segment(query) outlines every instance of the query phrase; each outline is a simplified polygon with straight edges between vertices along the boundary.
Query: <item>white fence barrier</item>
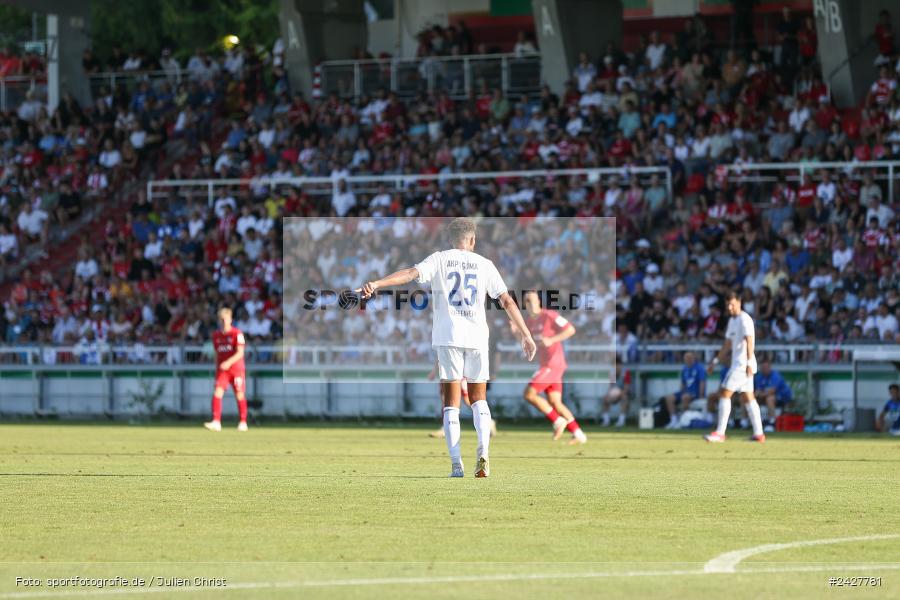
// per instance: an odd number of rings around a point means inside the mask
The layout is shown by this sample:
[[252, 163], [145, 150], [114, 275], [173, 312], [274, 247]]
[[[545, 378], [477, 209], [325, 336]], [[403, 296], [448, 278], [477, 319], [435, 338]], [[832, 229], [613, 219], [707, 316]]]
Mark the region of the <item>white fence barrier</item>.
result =
[[[200, 418], [208, 413], [214, 371], [211, 348], [204, 346], [118, 347], [98, 348], [98, 363], [91, 352], [83, 360], [77, 347], [20, 346], [0, 348], [0, 416], [129, 417], [146, 412], [149, 405], [168, 414]], [[427, 378], [432, 364], [401, 362], [403, 354], [399, 348], [353, 347], [361, 354], [395, 358], [368, 364], [335, 364], [328, 361], [332, 353], [343, 349], [329, 346], [295, 349], [304, 359], [302, 373], [285, 380], [281, 352], [292, 350], [276, 346], [257, 346], [248, 351], [248, 398], [259, 401], [257, 414], [271, 418], [319, 417], [356, 418], [436, 417], [438, 413], [437, 384]], [[757, 351], [785, 358], [774, 366], [785, 375], [795, 392], [796, 410], [814, 418], [840, 419], [843, 410], [852, 408], [857, 394], [857, 407], [879, 409], [887, 397], [887, 386], [897, 380], [897, 371], [891, 362], [849, 363], [852, 352], [873, 346], [840, 346], [848, 361], [833, 363], [818, 362], [817, 356], [834, 348], [812, 344], [760, 344]], [[648, 406], [679, 387], [680, 353], [688, 349], [706, 357], [717, 348], [711, 345], [681, 344], [654, 344], [635, 347], [638, 356], [672, 361], [663, 363], [639, 362], [625, 365], [633, 373], [633, 412], [640, 406]], [[518, 347], [501, 345], [499, 351], [509, 353], [489, 394], [498, 417], [507, 420], [539, 416], [522, 401], [522, 389], [534, 367], [516, 358]], [[584, 419], [596, 419], [612, 373], [597, 377], [597, 364], [582, 360], [571, 364], [563, 393]], [[571, 346], [572, 351], [606, 353], [607, 346]], [[147, 362], [118, 361], [129, 353], [147, 358]], [[72, 362], [60, 361], [61, 354], [79, 357]], [[718, 381], [716, 375], [710, 378], [710, 388]], [[225, 404], [233, 413], [233, 401]]]

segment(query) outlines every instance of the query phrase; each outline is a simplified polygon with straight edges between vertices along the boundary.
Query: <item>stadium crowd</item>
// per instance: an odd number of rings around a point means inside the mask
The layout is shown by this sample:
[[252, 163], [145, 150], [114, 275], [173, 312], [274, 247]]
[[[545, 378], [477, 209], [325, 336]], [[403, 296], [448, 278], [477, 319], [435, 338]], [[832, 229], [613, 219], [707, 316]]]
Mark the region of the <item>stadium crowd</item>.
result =
[[[786, 13], [773, 53], [760, 48], [718, 50], [696, 19], [669, 40], [655, 33], [629, 54], [610, 44], [602, 56], [582, 56], [561, 96], [545, 87], [534, 97], [509, 97], [482, 84], [469, 101], [455, 101], [441, 90], [404, 99], [386, 90], [357, 101], [332, 96], [309, 100], [289, 89], [278, 44], [266, 61], [244, 46], [217, 58], [198, 50], [184, 66], [167, 53], [158, 60], [174, 77], [100, 95], [92, 107], [79, 107], [68, 97], [51, 116], [33, 99], [2, 118], [0, 254], [14, 262], [25, 243], [47, 244], [49, 227], [62, 227], [89, 202], [132, 202], [124, 221], [106, 223], [104, 239], [85, 239], [68, 274], [22, 272], [10, 290], [0, 324], [7, 343], [199, 342], [208, 339], [217, 305], [235, 305], [237, 323], [254, 343], [282, 337], [282, 216], [455, 216], [514, 217], [524, 223], [562, 217], [616, 216], [617, 260], [614, 286], [620, 341], [704, 340], [720, 337], [725, 325], [721, 297], [730, 289], [741, 288], [745, 309], [755, 316], [760, 340], [839, 342], [900, 339], [900, 226], [897, 195], [888, 198], [884, 170], [866, 169], [851, 163], [900, 158], [900, 65], [887, 14], [881, 25], [879, 76], [860, 111], [838, 111], [818, 73], [812, 27]], [[172, 187], [165, 195], [118, 197], [114, 190], [149, 160], [156, 168], [167, 139], [180, 139], [199, 149], [198, 158], [163, 167], [172, 179], [239, 179], [240, 185], [217, 185], [213, 202], [207, 202], [206, 187]], [[453, 173], [568, 168], [615, 168], [614, 175], [457, 180]], [[800, 182], [788, 168], [774, 181], [758, 181], [739, 168], [756, 162], [802, 161], [806, 166]], [[354, 188], [346, 176], [407, 175], [405, 187]], [[659, 166], [672, 172], [671, 193], [660, 176], [637, 176], [630, 167]], [[290, 176], [329, 177], [327, 185], [293, 186], [277, 181]], [[823, 169], [816, 162], [846, 159], [847, 168]], [[551, 255], [559, 240], [540, 241]], [[420, 181], [420, 175], [439, 175], [438, 181]]]

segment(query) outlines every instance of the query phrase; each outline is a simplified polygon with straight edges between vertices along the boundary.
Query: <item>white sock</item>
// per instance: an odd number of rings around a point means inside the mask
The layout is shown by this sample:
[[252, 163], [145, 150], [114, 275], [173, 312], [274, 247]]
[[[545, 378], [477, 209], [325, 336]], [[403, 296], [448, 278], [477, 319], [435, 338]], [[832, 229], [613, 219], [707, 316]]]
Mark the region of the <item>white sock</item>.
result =
[[566, 419], [560, 416], [554, 421], [553, 425], [552, 425], [554, 429], [557, 429], [561, 427], [563, 427], [568, 424], [567, 423]]
[[478, 440], [477, 456], [487, 458], [488, 454], [492, 421], [490, 409], [486, 400], [481, 400], [473, 403], [471, 406], [473, 417], [473, 422], [476, 432]]
[[731, 398], [720, 397], [718, 407], [718, 426], [716, 430], [718, 434], [724, 435], [726, 431], [731, 410]]
[[756, 436], [763, 434], [763, 430], [760, 407], [758, 403], [755, 399], [747, 403], [747, 409], [752, 427], [753, 433]]
[[455, 464], [461, 463], [460, 442], [460, 433], [459, 408], [445, 407], [443, 410], [443, 426], [445, 434], [445, 438], [451, 460]]

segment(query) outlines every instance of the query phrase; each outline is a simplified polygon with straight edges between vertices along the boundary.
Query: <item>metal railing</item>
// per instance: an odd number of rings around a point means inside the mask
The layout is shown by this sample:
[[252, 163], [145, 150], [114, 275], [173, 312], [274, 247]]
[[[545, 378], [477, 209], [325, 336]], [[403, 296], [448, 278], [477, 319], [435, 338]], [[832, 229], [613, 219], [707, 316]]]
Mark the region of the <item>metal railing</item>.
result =
[[[660, 175], [666, 186], [668, 197], [672, 199], [672, 175], [670, 169], [663, 167], [622, 167], [618, 168], [592, 168], [479, 172], [462, 172], [430, 174], [376, 175], [358, 175], [341, 178], [354, 193], [372, 194], [377, 193], [379, 186], [383, 184], [389, 193], [404, 191], [410, 186], [422, 186], [432, 183], [441, 185], [445, 182], [470, 182], [474, 184], [507, 183], [542, 180], [541, 185], [559, 178], [583, 177], [585, 185], [614, 178], [625, 179], [636, 176], [649, 181], [649, 177], [654, 174]], [[270, 192], [281, 186], [300, 188], [309, 195], [331, 195], [338, 180], [327, 177], [294, 177], [278, 178], [266, 176], [249, 180], [240, 179], [147, 180], [147, 197], [152, 200], [157, 197], [164, 198], [173, 187], [182, 195], [204, 195], [211, 206], [218, 190], [244, 186], [267, 188]]]
[[[200, 416], [208, 409], [208, 386], [214, 369], [212, 345], [144, 346], [140, 344], [77, 346], [0, 346], [0, 415], [119, 417], [163, 411], [184, 416]], [[248, 366], [247, 379], [248, 398], [264, 400], [259, 408], [267, 417], [290, 418], [298, 416], [341, 417], [432, 417], [435, 394], [426, 376], [434, 366], [421, 358], [406, 361], [402, 347], [249, 345], [247, 351]], [[886, 347], [882, 345], [840, 345], [840, 351], [872, 361], [864, 366], [857, 361], [834, 363], [816, 362], [817, 353], [837, 346], [826, 344], [759, 344], [758, 351], [782, 356], [774, 366], [788, 377], [795, 395], [791, 409], [819, 421], [841, 419], [840, 408], [874, 406], [896, 370], [878, 354], [864, 351]], [[681, 343], [635, 345], [640, 361], [625, 363], [632, 376], [633, 406], [651, 406], [661, 394], [677, 385], [683, 350], [708, 356], [717, 346], [685, 342]], [[574, 355], [592, 352], [596, 360], [571, 360], [567, 371], [565, 396], [584, 418], [599, 418], [600, 398], [614, 377], [609, 344], [571, 344], [566, 347]], [[521, 403], [521, 387], [531, 376], [534, 366], [522, 361], [518, 344], [503, 344], [498, 351], [517, 355], [504, 363], [492, 397], [499, 414], [511, 419], [536, 417]], [[366, 363], [342, 363], [335, 358], [348, 351], [367, 358]], [[897, 346], [888, 347], [887, 360], [898, 355]], [[835, 375], [853, 385], [834, 384]], [[296, 351], [295, 362], [282, 362]], [[664, 357], [666, 361], [642, 360]]]
[[122, 71], [94, 73], [89, 76], [92, 97], [96, 98], [99, 92], [104, 88], [109, 91], [115, 90], [123, 85], [128, 92], [133, 92], [141, 82], [148, 82], [154, 90], [158, 90], [164, 83], [174, 86], [180, 83], [185, 78], [185, 70], [181, 68], [178, 72], [174, 72], [162, 70], [158, 71]]
[[[96, 98], [102, 88], [111, 91], [123, 86], [129, 93], [134, 91], [141, 82], [149, 82], [154, 90], [158, 90], [162, 84], [167, 83], [174, 86], [184, 79], [185, 73], [183, 69], [177, 73], [166, 71], [122, 71], [97, 73], [89, 76], [92, 97]], [[47, 78], [45, 74], [30, 76], [13, 76], [0, 78], [0, 111], [15, 111], [24, 100], [28, 91], [34, 91], [38, 100], [46, 102], [47, 90]]]
[[719, 165], [728, 171], [730, 180], [737, 183], [766, 184], [775, 183], [778, 179], [776, 173], [784, 173], [786, 181], [797, 183], [804, 174], [809, 173], [815, 177], [820, 170], [827, 170], [833, 173], [846, 173], [857, 179], [861, 178], [862, 172], [871, 172], [874, 180], [886, 182], [888, 203], [897, 201], [894, 194], [900, 175], [900, 161], [813, 161], [807, 162], [754, 163], [748, 164], [727, 164]]
[[[94, 343], [90, 345], [39, 345], [33, 344], [0, 346], [0, 371], [35, 366], [54, 366], [67, 370], [90, 370], [99, 365], [115, 366], [142, 365], [172, 366], [177, 365], [213, 365], [214, 351], [212, 345], [181, 344], [159, 345]], [[374, 368], [389, 368], [396, 366], [430, 368], [432, 364], [409, 358], [406, 346], [390, 345], [356, 345], [334, 344], [296, 345], [285, 343], [250, 344], [246, 348], [246, 359], [249, 364], [318, 367], [334, 370], [345, 368], [357, 370], [361, 364]], [[595, 366], [615, 352], [625, 355], [630, 369], [635, 364], [669, 365], [679, 363], [683, 352], [692, 351], [703, 362], [709, 362], [722, 344], [685, 342], [638, 343], [628, 348], [618, 348], [613, 344], [566, 344], [567, 353], [583, 357], [576, 361], [570, 361], [570, 368], [583, 368]], [[757, 356], [774, 356], [776, 362], [806, 370], [810, 365], [819, 364], [825, 369], [839, 363], [848, 367], [855, 353], [884, 349], [884, 342], [844, 344], [826, 343], [777, 343], [762, 341], [756, 345]], [[496, 351], [512, 356], [514, 360], [503, 362], [512, 368], [521, 367], [514, 358], [522, 352], [520, 346], [513, 343], [499, 343]], [[341, 363], [340, 357], [353, 355], [357, 362]], [[826, 355], [840, 358], [837, 362], [822, 359]], [[900, 346], [886, 346], [899, 350]]]
[[34, 76], [13, 76], [0, 78], [0, 112], [16, 111], [25, 100], [28, 92], [34, 92], [36, 101], [46, 102], [47, 90], [46, 75], [36, 75]]
[[321, 63], [321, 88], [324, 94], [336, 94], [341, 97], [358, 99], [364, 95], [370, 96], [382, 89], [392, 91], [403, 97], [413, 96], [419, 92], [440, 90], [446, 91], [452, 99], [465, 99], [485, 88], [491, 90], [499, 88], [506, 96], [538, 93], [541, 86], [541, 59], [539, 55], [519, 56], [512, 54], [490, 54], [457, 56], [327, 61]]

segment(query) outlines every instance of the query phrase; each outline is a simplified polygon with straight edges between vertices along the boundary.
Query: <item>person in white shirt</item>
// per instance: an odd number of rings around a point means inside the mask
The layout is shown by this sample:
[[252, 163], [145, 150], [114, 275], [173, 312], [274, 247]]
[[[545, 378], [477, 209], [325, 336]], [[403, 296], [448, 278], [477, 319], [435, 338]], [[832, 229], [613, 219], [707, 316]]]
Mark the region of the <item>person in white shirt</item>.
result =
[[595, 65], [590, 61], [587, 54], [583, 52], [579, 54], [579, 63], [572, 72], [577, 82], [578, 91], [583, 93], [587, 90], [589, 82], [593, 81], [596, 76], [597, 72]]
[[532, 41], [526, 33], [527, 32], [519, 30], [517, 37], [517, 41], [513, 49], [514, 54], [518, 57], [530, 56], [538, 53], [537, 49]]
[[822, 200], [823, 204], [827, 206], [834, 202], [837, 192], [837, 188], [835, 184], [831, 179], [830, 173], [827, 171], [823, 171], [823, 179], [817, 187], [817, 197]]
[[18, 253], [18, 242], [17, 238], [6, 224], [0, 224], [0, 264], [2, 264], [2, 258], [14, 258]]
[[586, 89], [578, 101], [579, 108], [581, 109], [582, 114], [586, 116], [590, 114], [589, 107], [595, 107], [599, 108], [602, 105], [603, 95], [599, 90], [597, 90], [593, 81], [588, 83], [588, 84]]
[[658, 291], [665, 288], [664, 279], [660, 274], [660, 270], [658, 265], [654, 263], [650, 263], [646, 268], [646, 273], [643, 282], [644, 288], [647, 293], [653, 295]]
[[880, 227], [886, 229], [894, 217], [894, 211], [889, 207], [883, 204], [880, 197], [874, 196], [870, 198], [869, 205], [866, 215], [866, 222], [870, 222], [872, 218], [877, 219]]
[[898, 319], [891, 313], [887, 304], [881, 304], [874, 319], [875, 327], [878, 332], [879, 339], [886, 342], [892, 342], [898, 330]]
[[745, 412], [749, 416], [753, 430], [752, 441], [765, 442], [760, 409], [754, 395], [754, 376], [758, 368], [755, 353], [755, 328], [751, 316], [742, 310], [740, 297], [732, 291], [726, 297], [726, 311], [730, 318], [727, 327], [723, 345], [713, 362], [708, 368], [708, 373], [712, 374], [716, 365], [725, 358], [727, 352], [731, 350], [731, 360], [729, 369], [719, 391], [718, 416], [718, 429], [703, 437], [709, 442], [724, 442], [726, 438], [725, 433], [731, 411], [731, 399], [734, 393], [740, 393]]
[[236, 211], [237, 207], [236, 199], [224, 192], [214, 201], [214, 212], [217, 218], [222, 219], [225, 215], [225, 208], [226, 206], [230, 207], [232, 211]]
[[798, 103], [789, 115], [788, 123], [797, 135], [801, 135], [804, 133], [806, 121], [812, 116], [806, 101], [799, 101]]
[[651, 70], [657, 70], [662, 64], [668, 47], [663, 43], [659, 41], [659, 33], [656, 31], [652, 31], [650, 35], [650, 42], [647, 47], [645, 55]]
[[445, 437], [452, 464], [451, 477], [464, 477], [464, 471], [460, 451], [459, 411], [461, 396], [460, 380], [466, 378], [478, 445], [475, 477], [489, 477], [489, 446], [492, 418], [486, 399], [486, 383], [489, 378], [489, 332], [485, 314], [485, 295], [497, 300], [506, 313], [528, 361], [533, 359], [537, 349], [528, 327], [493, 262], [474, 252], [477, 227], [472, 219], [462, 217], [452, 220], [447, 228], [447, 240], [452, 249], [433, 253], [416, 266], [398, 271], [384, 278], [366, 283], [359, 290], [363, 299], [371, 298], [381, 288], [404, 285], [414, 281], [431, 287], [433, 303], [432, 344], [436, 352], [440, 379]]
[[151, 232], [149, 235], [148, 241], [145, 246], [144, 251], [144, 258], [152, 261], [159, 258], [162, 254], [162, 249], [163, 245], [162, 240], [159, 239], [156, 233]]
[[163, 48], [160, 60], [160, 67], [166, 74], [167, 79], [171, 82], [176, 82], [180, 81], [181, 75], [181, 68], [177, 60], [173, 57], [169, 48]]
[[80, 260], [76, 263], [75, 270], [75, 275], [85, 281], [89, 281], [99, 273], [99, 268], [96, 260], [85, 252], [82, 251]]
[[237, 220], [235, 229], [242, 238], [246, 237], [248, 229], [257, 229], [257, 217], [253, 214], [249, 205], [244, 205], [241, 210], [241, 215]]
[[335, 190], [332, 197], [332, 205], [337, 215], [342, 217], [346, 215], [352, 208], [356, 206], [356, 198], [354, 193], [348, 189], [346, 179], [339, 179]]
[[690, 143], [690, 158], [707, 158], [709, 155], [711, 144], [711, 140], [705, 135], [705, 131], [701, 125], [697, 130], [697, 137]]
[[98, 163], [102, 166], [108, 169], [112, 169], [119, 165], [121, 161], [121, 154], [114, 146], [112, 139], [107, 139], [104, 146], [104, 150], [100, 154], [98, 158]]
[[838, 239], [837, 245], [832, 254], [832, 265], [841, 272], [843, 272], [847, 265], [852, 261], [854, 253], [852, 248], [849, 248], [843, 237]]
[[676, 294], [672, 301], [672, 305], [677, 309], [679, 316], [683, 318], [696, 304], [696, 300], [694, 295], [689, 293], [685, 283], [679, 282], [676, 288]]
[[34, 240], [38, 239], [45, 244], [47, 236], [47, 230], [48, 214], [44, 211], [40, 209], [33, 209], [31, 203], [27, 202], [22, 205], [22, 210], [17, 218], [18, 228]]

